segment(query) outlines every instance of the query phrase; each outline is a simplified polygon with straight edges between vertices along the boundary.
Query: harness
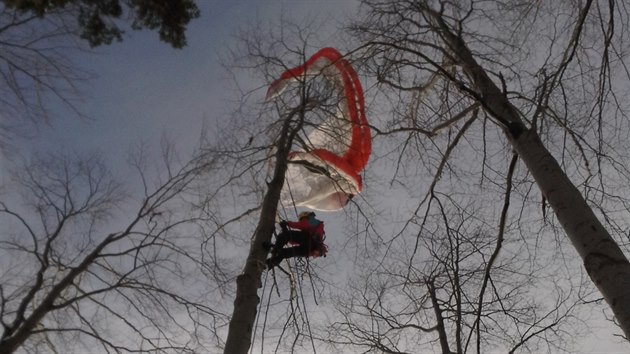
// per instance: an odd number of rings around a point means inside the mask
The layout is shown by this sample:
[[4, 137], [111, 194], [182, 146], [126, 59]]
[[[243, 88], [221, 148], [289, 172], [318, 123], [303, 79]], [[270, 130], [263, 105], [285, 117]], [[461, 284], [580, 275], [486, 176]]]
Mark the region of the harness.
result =
[[[310, 251], [309, 256], [314, 258], [321, 257], [326, 257], [327, 252], [328, 248], [324, 241], [326, 237], [325, 231], [323, 231], [323, 222], [314, 218], [313, 220], [309, 220], [312, 227], [309, 229], [310, 239]], [[317, 229], [321, 229], [321, 234], [316, 231]], [[312, 222], [315, 221], [316, 223]]]
[[316, 247], [312, 247], [311, 251], [309, 255], [309, 256], [313, 258], [322, 257], [326, 257], [328, 250], [328, 248], [326, 244], [322, 240], [321, 242], [317, 242]]
[[[325, 257], [328, 251], [328, 247], [324, 242], [326, 235], [324, 229], [324, 223], [321, 221], [313, 217], [308, 219], [308, 227], [300, 226], [301, 227], [294, 226], [293, 228], [299, 229], [306, 236], [306, 240], [302, 241], [293, 240], [289, 239], [287, 244], [301, 246], [308, 246], [308, 255], [306, 256], [315, 258], [320, 257]], [[286, 226], [283, 226], [283, 231], [287, 231]]]

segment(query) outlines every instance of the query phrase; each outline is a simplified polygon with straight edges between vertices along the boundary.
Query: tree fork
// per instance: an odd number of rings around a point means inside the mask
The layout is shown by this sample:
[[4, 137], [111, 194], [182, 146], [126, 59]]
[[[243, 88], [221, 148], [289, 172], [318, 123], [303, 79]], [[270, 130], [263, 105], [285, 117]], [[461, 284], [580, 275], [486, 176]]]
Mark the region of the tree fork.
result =
[[86, 270], [105, 247], [111, 243], [116, 234], [110, 234], [76, 267], [71, 269], [69, 273], [65, 275], [61, 281], [56, 284], [29, 316], [19, 321], [14, 326], [11, 330], [6, 332], [0, 340], [0, 353], [9, 354], [17, 350], [29, 337], [43, 318], [56, 308], [54, 303], [67, 288], [73, 283], [74, 279]]

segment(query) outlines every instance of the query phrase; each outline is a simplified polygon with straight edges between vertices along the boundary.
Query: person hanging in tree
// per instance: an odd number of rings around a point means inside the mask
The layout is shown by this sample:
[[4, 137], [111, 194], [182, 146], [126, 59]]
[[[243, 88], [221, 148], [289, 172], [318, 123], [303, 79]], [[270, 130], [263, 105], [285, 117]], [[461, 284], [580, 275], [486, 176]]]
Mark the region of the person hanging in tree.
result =
[[[276, 238], [276, 242], [272, 249], [271, 256], [266, 262], [269, 269], [281, 263], [283, 259], [295, 257], [315, 257], [326, 256], [327, 251], [327, 247], [324, 243], [325, 235], [323, 222], [315, 218], [315, 212], [304, 211], [299, 214], [299, 221], [295, 222], [282, 220], [279, 224], [283, 230]], [[288, 244], [292, 247], [284, 247]]]

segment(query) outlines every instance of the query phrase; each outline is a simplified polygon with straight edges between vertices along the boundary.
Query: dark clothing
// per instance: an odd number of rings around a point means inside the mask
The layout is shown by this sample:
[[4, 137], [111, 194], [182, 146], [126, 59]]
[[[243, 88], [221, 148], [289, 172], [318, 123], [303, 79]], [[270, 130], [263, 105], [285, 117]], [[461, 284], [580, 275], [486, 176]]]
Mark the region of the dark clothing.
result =
[[[313, 218], [305, 218], [298, 222], [285, 222], [283, 224], [297, 230], [292, 230], [284, 226], [282, 231], [276, 238], [276, 243], [272, 251], [272, 257], [266, 261], [270, 268], [279, 264], [284, 258], [301, 257], [314, 257], [325, 256], [327, 252], [327, 248], [323, 241], [324, 235], [323, 222]], [[291, 247], [284, 248], [288, 243]]]
[[324, 238], [324, 223], [314, 217], [310, 217], [308, 218], [304, 218], [297, 222], [286, 221], [286, 225], [291, 228], [299, 230], [306, 233], [308, 235], [312, 236], [315, 241], [323, 242]]
[[[316, 240], [313, 240], [307, 232], [296, 230], [283, 230], [277, 237], [276, 246], [275, 244], [273, 255], [282, 259], [294, 257], [307, 257], [315, 247], [318, 247]], [[287, 243], [293, 245], [292, 247], [284, 248]]]

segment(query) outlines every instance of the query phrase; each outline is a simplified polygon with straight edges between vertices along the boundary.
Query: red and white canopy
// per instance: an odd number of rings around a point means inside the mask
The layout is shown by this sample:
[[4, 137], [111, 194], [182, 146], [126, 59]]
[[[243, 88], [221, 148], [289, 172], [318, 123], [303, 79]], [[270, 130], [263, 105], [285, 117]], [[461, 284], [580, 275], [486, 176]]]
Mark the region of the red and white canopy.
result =
[[348, 61], [334, 48], [324, 48], [314, 54], [304, 65], [286, 71], [269, 86], [266, 99], [272, 99], [280, 95], [291, 82], [303, 80], [308, 76], [321, 75], [342, 93], [336, 115], [332, 115], [315, 128], [305, 139], [306, 145], [303, 151], [292, 151], [289, 156], [289, 164], [282, 196], [282, 201], [313, 209], [329, 211], [342, 209], [353, 196], [361, 192], [362, 188], [361, 172], [367, 164], [371, 151], [371, 136], [365, 113], [363, 91], [356, 72]]

